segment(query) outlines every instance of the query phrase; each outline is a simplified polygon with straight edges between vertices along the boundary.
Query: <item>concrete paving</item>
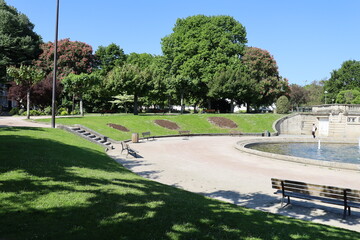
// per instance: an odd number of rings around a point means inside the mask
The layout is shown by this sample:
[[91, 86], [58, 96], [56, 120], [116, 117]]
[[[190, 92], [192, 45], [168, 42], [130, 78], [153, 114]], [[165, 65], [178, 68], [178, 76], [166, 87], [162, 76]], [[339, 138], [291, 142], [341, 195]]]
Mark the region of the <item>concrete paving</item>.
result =
[[0, 116], [0, 127], [37, 127], [50, 128], [51, 126], [51, 124], [44, 123], [40, 123], [32, 121], [33, 120], [43, 118], [49, 118], [49, 116], [43, 116], [31, 117], [30, 121], [26, 119], [26, 116]]
[[209, 197], [251, 208], [301, 219], [348, 229], [360, 232], [360, 209], [352, 208], [352, 215], [343, 220], [342, 217], [343, 209], [337, 206], [293, 199], [291, 204], [283, 208], [280, 207], [281, 197], [272, 193], [276, 190], [271, 188], [271, 177], [281, 178], [306, 182], [310, 183], [360, 189], [360, 172], [356, 171], [333, 169], [325, 167], [308, 165], [285, 161], [249, 154], [235, 149], [235, 145], [238, 141], [251, 138], [249, 137], [194, 137], [186, 138], [178, 137], [176, 138], [164, 138], [136, 143], [130, 143], [131, 147], [139, 152], [141, 158], [135, 158], [131, 156], [121, 155], [118, 147], [108, 152], [116, 161], [140, 176], [165, 184], [183, 189]]

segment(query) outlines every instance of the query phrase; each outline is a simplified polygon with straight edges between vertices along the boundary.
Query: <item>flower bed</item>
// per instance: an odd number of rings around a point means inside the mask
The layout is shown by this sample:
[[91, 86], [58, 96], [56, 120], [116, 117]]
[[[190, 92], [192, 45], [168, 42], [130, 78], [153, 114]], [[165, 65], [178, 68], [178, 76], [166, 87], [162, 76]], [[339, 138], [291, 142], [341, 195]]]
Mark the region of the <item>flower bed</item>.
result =
[[107, 125], [112, 128], [125, 132], [129, 132], [130, 130], [125, 127], [124, 126], [110, 123], [107, 124]]
[[221, 117], [209, 117], [208, 120], [211, 123], [221, 128], [236, 128], [239, 126], [236, 123], [231, 120], [227, 118]]
[[154, 122], [158, 125], [165, 128], [172, 130], [176, 130], [181, 128], [174, 122], [173, 122], [166, 120], [155, 120]]

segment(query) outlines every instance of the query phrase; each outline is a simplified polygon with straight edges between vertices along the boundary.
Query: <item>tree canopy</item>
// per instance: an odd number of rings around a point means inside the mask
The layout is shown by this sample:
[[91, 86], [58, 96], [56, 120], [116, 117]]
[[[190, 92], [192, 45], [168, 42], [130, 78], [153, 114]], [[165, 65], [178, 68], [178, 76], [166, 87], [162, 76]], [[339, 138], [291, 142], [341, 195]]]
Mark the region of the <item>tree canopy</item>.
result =
[[[71, 73], [77, 74], [86, 73], [91, 73], [94, 66], [94, 56], [92, 52], [93, 51], [91, 46], [83, 42], [77, 41], [70, 41], [70, 39], [63, 39], [58, 42], [58, 53], [59, 57], [57, 63], [59, 76], [61, 79]], [[53, 72], [54, 56], [54, 42], [47, 42], [49, 43], [42, 44], [41, 48], [43, 51], [36, 63], [40, 67], [47, 73]]]
[[[127, 54], [117, 45], [113, 43], [105, 47], [100, 45], [94, 56], [91, 46], [83, 42], [66, 39], [58, 41], [58, 84], [57, 91], [61, 91], [61, 105], [69, 109], [72, 101], [74, 111], [75, 100], [80, 100], [80, 106], [84, 100], [86, 111], [103, 111], [110, 110], [111, 102], [115, 96], [132, 95], [134, 103], [134, 113], [137, 114], [139, 97], [145, 107], [165, 108], [166, 101], [170, 110], [172, 105], [180, 105], [183, 113], [185, 104], [204, 107], [212, 108], [223, 111], [233, 111], [227, 107], [234, 104], [245, 104], [249, 107], [257, 108], [263, 105], [271, 105], [281, 95], [288, 95], [289, 91], [288, 81], [280, 76], [275, 60], [268, 51], [261, 49], [247, 46], [246, 31], [243, 25], [230, 16], [213, 16], [197, 15], [177, 20], [172, 33], [164, 37], [161, 41], [163, 56], [156, 56], [146, 53], [133, 53]], [[42, 107], [49, 101], [51, 86], [51, 80], [50, 76], [53, 71], [54, 43], [49, 42], [41, 45], [41, 53], [33, 64], [42, 69], [48, 76], [42, 81], [32, 86], [32, 90], [38, 94], [31, 99]], [[19, 100], [28, 89], [14, 84], [10, 89], [11, 96], [16, 96]], [[15, 8], [7, 7], [7, 11], [18, 14]], [[12, 21], [6, 22], [7, 28], [11, 27]], [[0, 0], [0, 9], [4, 5], [4, 1]], [[30, 24], [28, 29], [32, 30], [34, 26]], [[17, 56], [16, 61], [21, 62], [21, 58]], [[1, 41], [7, 38], [0, 38], [0, 51]], [[4, 61], [0, 60], [0, 66]]]
[[182, 19], [178, 19], [172, 33], [162, 39], [162, 51], [167, 60], [169, 73], [175, 77], [180, 76], [191, 79], [194, 85], [198, 86], [192, 92], [193, 97], [204, 100], [207, 98], [208, 88], [208, 83], [212, 80], [215, 73], [223, 71], [233, 58], [239, 58], [243, 54], [244, 46], [247, 41], [245, 28], [240, 23], [230, 16], [211, 16], [197, 15]]
[[8, 67], [7, 69], [7, 73], [14, 81], [17, 85], [20, 85], [26, 89], [27, 95], [27, 117], [29, 120], [30, 116], [30, 93], [31, 89], [33, 86], [44, 78], [45, 74], [43, 71], [34, 66], [28, 66], [22, 65], [18, 68], [14, 67]]
[[138, 115], [138, 98], [144, 95], [148, 90], [148, 84], [151, 79], [151, 72], [146, 68], [142, 68], [136, 64], [127, 63], [120, 67], [116, 67], [108, 74], [107, 81], [107, 86], [113, 91], [118, 93], [117, 95], [124, 93], [128, 95], [134, 95], [134, 115]]
[[338, 94], [343, 90], [351, 90], [353, 89], [360, 90], [360, 61], [352, 60], [347, 61], [343, 62], [340, 68], [332, 71], [331, 76], [324, 84], [324, 89], [328, 92], [327, 96], [331, 99], [336, 99]]
[[283, 79], [279, 74], [278, 69], [276, 62], [273, 57], [268, 51], [259, 48], [251, 47], [247, 47], [245, 50], [244, 56], [242, 57], [242, 61], [247, 68], [249, 72], [249, 82], [248, 80], [249, 88], [248, 86], [249, 91], [245, 94], [246, 98], [243, 102], [246, 102], [248, 106], [252, 105], [256, 107], [263, 105], [271, 105], [277, 98], [290, 92], [287, 79]]
[[18, 67], [22, 64], [28, 65], [41, 54], [40, 45], [42, 41], [40, 36], [34, 32], [34, 24], [30, 22], [30, 21], [26, 15], [18, 12], [17, 9], [6, 4], [4, 0], [0, 0], [0, 81], [4, 81], [6, 76], [6, 66], [16, 66]]
[[123, 50], [117, 45], [113, 43], [105, 47], [103, 46], [99, 46], [95, 53], [96, 64], [99, 69], [105, 74], [112, 70], [115, 66], [121, 66], [126, 60], [126, 55]]

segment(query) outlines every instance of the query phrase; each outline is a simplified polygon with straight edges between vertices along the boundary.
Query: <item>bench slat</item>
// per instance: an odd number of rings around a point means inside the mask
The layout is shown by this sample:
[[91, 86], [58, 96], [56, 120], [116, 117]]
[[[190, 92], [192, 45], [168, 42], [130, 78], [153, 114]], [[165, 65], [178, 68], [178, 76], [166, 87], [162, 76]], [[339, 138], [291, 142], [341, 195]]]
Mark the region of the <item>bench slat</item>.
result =
[[360, 207], [360, 191], [351, 189], [320, 185], [288, 180], [283, 180], [272, 178], [272, 188], [279, 190], [275, 193], [283, 193], [282, 181], [284, 185], [284, 192], [285, 196], [309, 199], [319, 200], [323, 202], [329, 202], [335, 204], [342, 203], [339, 205], [344, 205], [345, 197], [344, 193], [346, 190], [347, 205], [354, 207]]
[[344, 201], [333, 199], [326, 198], [322, 197], [307, 195], [299, 194], [295, 193], [291, 193], [287, 196], [294, 197], [309, 200], [321, 201], [322, 202], [332, 204], [343, 206], [344, 205]]
[[[320, 185], [303, 183], [304, 182], [298, 182], [294, 181], [284, 180], [283, 183], [284, 181], [285, 190], [303, 193], [306, 194], [315, 194], [321, 196], [326, 195], [335, 197], [339, 197], [343, 198], [345, 188], [339, 188], [337, 187]], [[282, 189], [281, 180], [275, 179], [273, 179], [272, 184], [274, 189]], [[356, 197], [356, 195], [353, 196]]]

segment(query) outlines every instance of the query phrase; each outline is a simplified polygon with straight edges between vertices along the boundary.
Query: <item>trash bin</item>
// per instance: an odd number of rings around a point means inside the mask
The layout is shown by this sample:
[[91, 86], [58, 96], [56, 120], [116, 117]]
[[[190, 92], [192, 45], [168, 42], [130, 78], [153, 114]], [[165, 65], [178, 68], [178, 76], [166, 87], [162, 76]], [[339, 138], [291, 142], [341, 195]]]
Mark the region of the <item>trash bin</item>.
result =
[[139, 141], [139, 134], [137, 133], [132, 133], [132, 142], [134, 143], [138, 143]]
[[267, 130], [265, 130], [264, 135], [266, 137], [270, 137], [270, 132]]

